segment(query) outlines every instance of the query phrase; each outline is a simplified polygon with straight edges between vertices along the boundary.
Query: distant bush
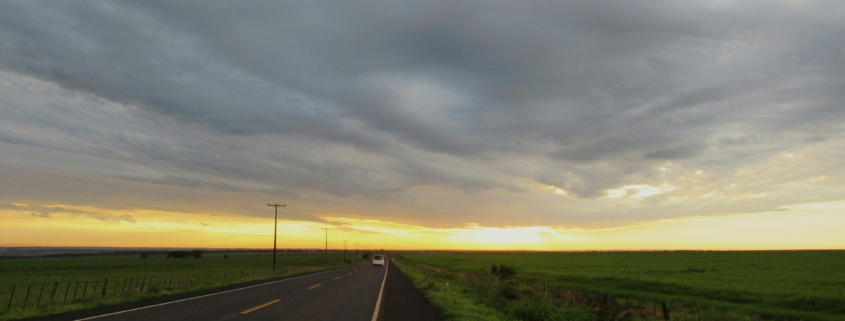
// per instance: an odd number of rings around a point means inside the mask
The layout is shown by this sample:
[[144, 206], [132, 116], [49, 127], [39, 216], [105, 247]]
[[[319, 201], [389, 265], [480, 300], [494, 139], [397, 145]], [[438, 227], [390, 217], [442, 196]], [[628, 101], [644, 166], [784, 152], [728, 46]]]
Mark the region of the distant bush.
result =
[[516, 274], [516, 270], [514, 266], [507, 266], [503, 264], [503, 265], [498, 266], [492, 265], [491, 270], [492, 274], [497, 276], [501, 279], [508, 279], [514, 277]]
[[140, 257], [143, 258], [148, 258], [149, 255], [147, 254], [149, 253], [143, 252], [141, 254], [140, 252]]
[[227, 255], [222, 256], [225, 258], [223, 259], [228, 259], [229, 256]]
[[167, 258], [185, 258], [189, 257], [200, 258], [202, 257], [203, 253], [201, 250], [195, 250], [191, 251], [171, 251], [167, 252]]
[[372, 254], [368, 253], [364, 253], [362, 256], [362, 257], [364, 260], [368, 260], [371, 259]]

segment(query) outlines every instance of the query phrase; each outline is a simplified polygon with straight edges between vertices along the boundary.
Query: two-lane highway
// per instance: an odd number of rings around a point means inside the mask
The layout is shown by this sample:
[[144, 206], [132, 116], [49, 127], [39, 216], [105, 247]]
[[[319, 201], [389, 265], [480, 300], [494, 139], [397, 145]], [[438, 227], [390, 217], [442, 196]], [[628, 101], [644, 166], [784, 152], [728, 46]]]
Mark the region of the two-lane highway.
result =
[[373, 267], [367, 263], [309, 275], [281, 280], [190, 298], [79, 319], [101, 321], [114, 320], [283, 320], [373, 320], [387, 271], [390, 267]]

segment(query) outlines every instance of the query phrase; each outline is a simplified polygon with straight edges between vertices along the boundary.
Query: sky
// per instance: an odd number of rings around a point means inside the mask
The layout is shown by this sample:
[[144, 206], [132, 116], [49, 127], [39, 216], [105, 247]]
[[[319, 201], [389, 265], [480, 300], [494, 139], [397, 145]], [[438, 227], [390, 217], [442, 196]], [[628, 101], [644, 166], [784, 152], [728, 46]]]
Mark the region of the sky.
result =
[[249, 1], [6, 1], [0, 2], [0, 246], [82, 246], [272, 248], [274, 208], [266, 204], [278, 202], [280, 248], [322, 248], [327, 227], [330, 248], [353, 247], [411, 249], [556, 250], [744, 250], [845, 248], [845, 51], [845, 2], [837, 0], [668, 1], [363, 1]]

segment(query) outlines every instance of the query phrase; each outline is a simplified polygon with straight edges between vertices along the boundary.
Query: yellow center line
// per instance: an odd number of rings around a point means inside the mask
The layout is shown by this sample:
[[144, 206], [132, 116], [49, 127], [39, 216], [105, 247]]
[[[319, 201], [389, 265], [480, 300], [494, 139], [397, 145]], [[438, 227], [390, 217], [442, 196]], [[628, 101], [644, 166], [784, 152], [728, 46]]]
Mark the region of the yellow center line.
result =
[[316, 288], [322, 285], [323, 284], [319, 284], [315, 285], [311, 287], [308, 288], [308, 290]]
[[347, 276], [351, 275], [353, 273], [348, 273]]
[[281, 300], [275, 300], [261, 305], [242, 312], [241, 313], [242, 315], [250, 313], [262, 308], [263, 308], [276, 303], [280, 301]]
[[332, 280], [336, 280], [341, 278], [341, 276], [339, 276], [335, 278]]

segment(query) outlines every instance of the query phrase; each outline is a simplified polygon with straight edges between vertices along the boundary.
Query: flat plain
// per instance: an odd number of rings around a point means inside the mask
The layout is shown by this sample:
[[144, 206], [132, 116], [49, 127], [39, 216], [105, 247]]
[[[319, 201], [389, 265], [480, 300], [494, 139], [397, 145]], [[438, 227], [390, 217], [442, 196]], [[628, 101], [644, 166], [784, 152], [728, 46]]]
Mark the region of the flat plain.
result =
[[610, 293], [634, 298], [663, 300], [680, 303], [688, 307], [704, 307], [731, 310], [741, 310], [773, 319], [845, 320], [845, 251], [763, 251], [757, 252], [679, 251], [675, 252], [402, 252], [402, 256], [415, 262], [455, 271], [478, 273], [489, 273], [492, 265], [513, 265], [516, 269], [518, 279], [575, 289]]

